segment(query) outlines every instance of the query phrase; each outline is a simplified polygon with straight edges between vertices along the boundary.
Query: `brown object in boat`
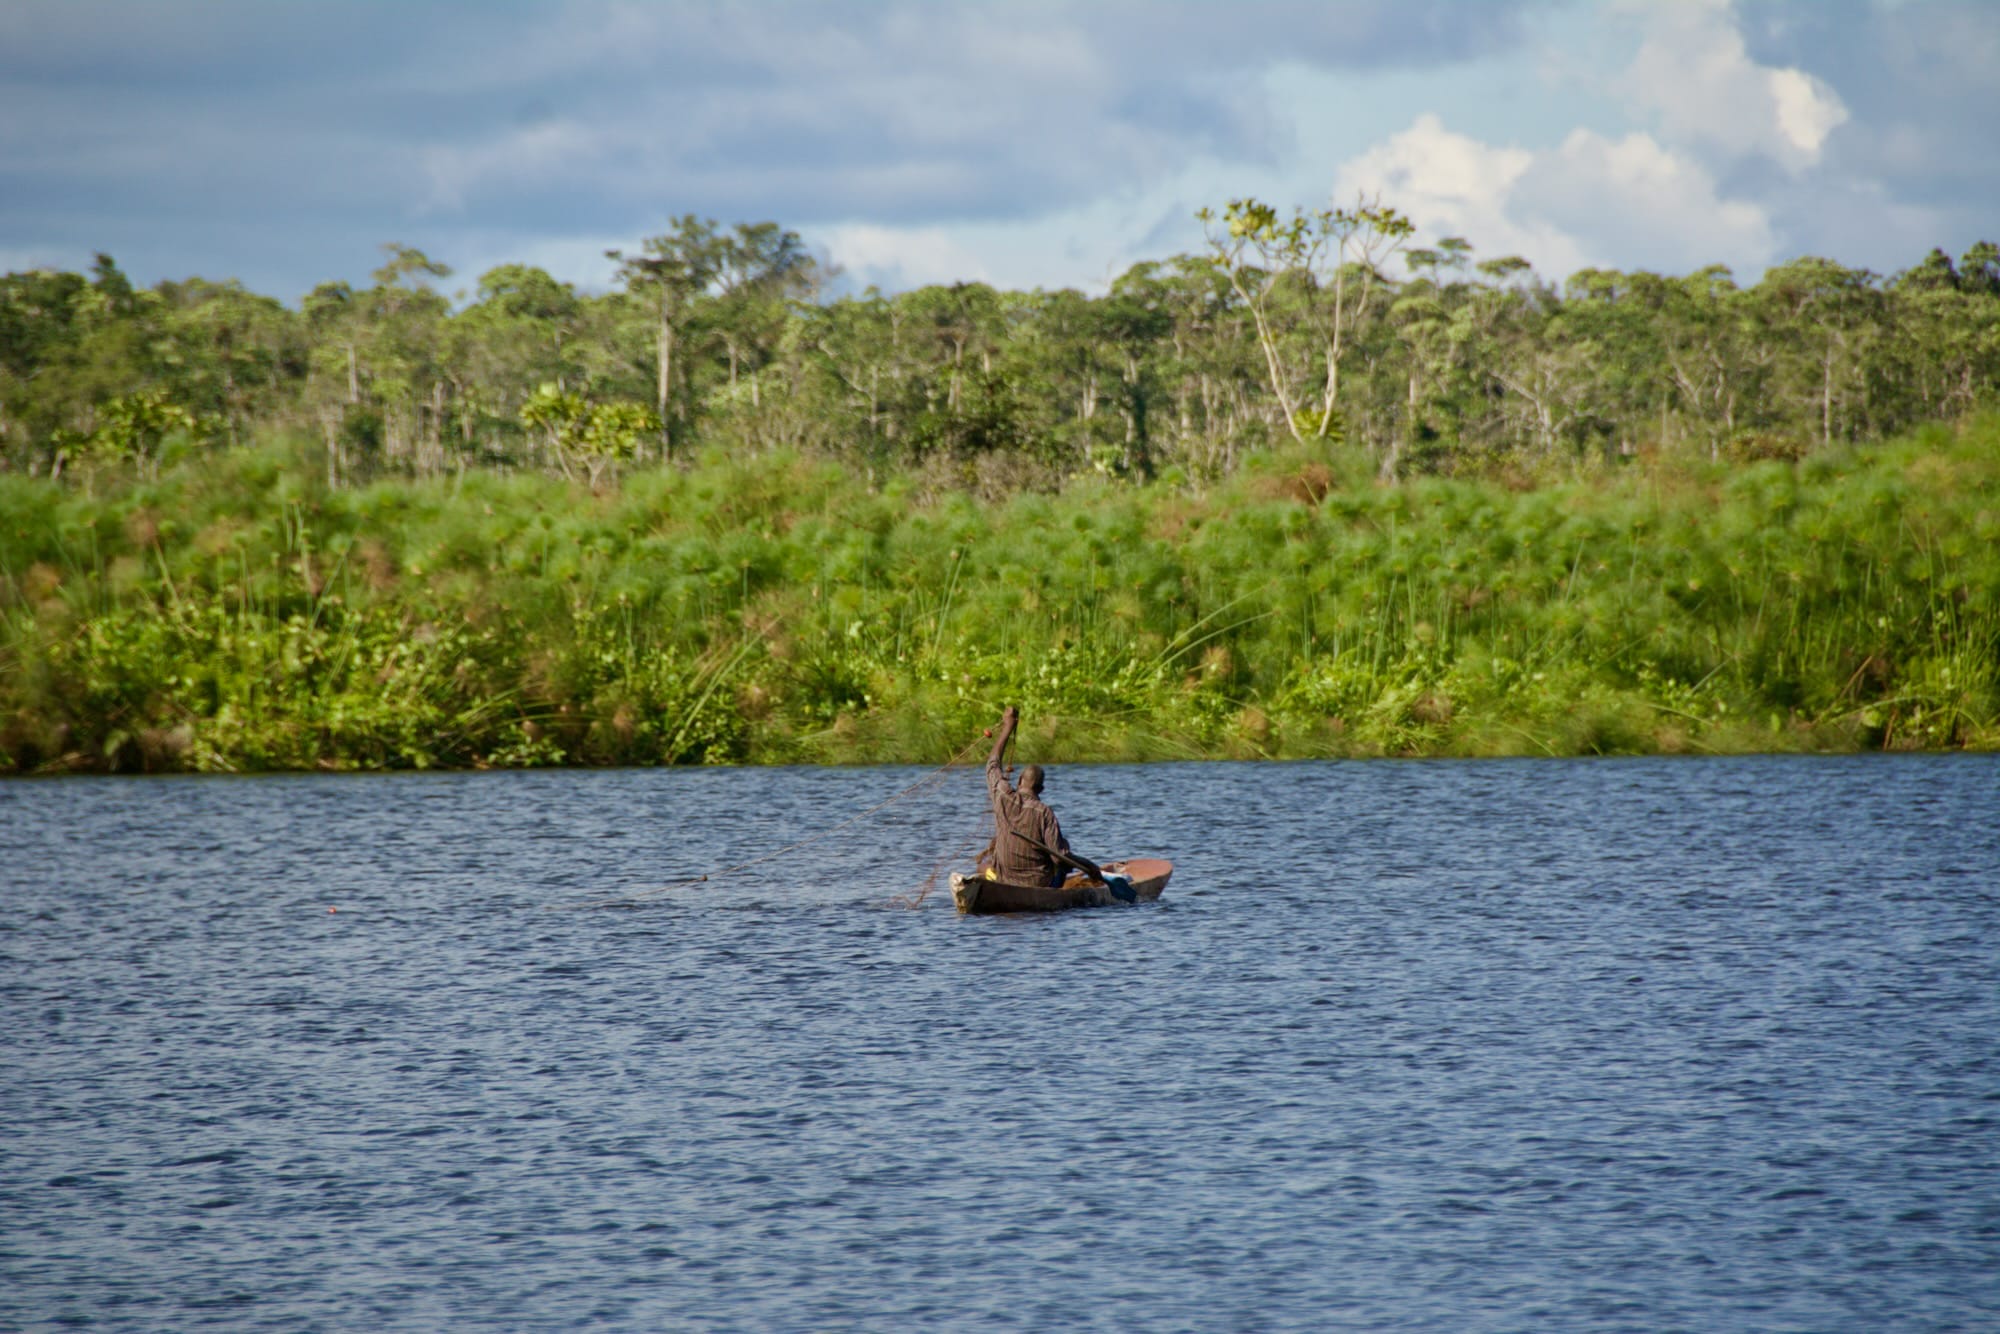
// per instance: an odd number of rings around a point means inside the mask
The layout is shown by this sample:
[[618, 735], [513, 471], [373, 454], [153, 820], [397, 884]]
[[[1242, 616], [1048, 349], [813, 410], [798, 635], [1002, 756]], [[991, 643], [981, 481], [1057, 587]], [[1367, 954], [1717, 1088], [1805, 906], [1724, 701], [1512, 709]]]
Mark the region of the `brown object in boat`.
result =
[[1173, 870], [1170, 860], [1139, 858], [1103, 863], [1104, 870], [1131, 878], [1131, 897], [1117, 894], [1104, 882], [1073, 871], [1061, 887], [1018, 885], [988, 878], [982, 873], [952, 873], [951, 888], [958, 912], [973, 914], [1047, 912], [1157, 900]]

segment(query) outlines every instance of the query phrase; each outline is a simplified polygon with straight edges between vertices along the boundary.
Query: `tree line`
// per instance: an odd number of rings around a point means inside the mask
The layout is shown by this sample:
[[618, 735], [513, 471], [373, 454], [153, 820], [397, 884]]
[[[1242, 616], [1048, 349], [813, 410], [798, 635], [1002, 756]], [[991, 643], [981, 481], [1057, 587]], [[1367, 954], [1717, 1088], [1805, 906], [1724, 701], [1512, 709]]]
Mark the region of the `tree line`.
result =
[[0, 277], [0, 470], [61, 479], [114, 463], [146, 474], [168, 459], [276, 434], [305, 438], [321, 450], [329, 484], [487, 468], [538, 470], [601, 483], [621, 467], [717, 447], [732, 455], [780, 450], [837, 458], [874, 478], [912, 470], [985, 493], [1058, 486], [1076, 474], [1205, 482], [1234, 472], [1245, 455], [1288, 440], [1365, 453], [1380, 477], [1464, 473], [1680, 451], [1712, 459], [1798, 457], [1820, 446], [1877, 439], [2000, 405], [2000, 246], [1981, 241], [1955, 262], [1940, 250], [1892, 276], [1809, 256], [1774, 267], [1746, 288], [1721, 265], [1678, 276], [1587, 268], [1556, 285], [1515, 256], [1482, 258], [1463, 237], [1419, 247], [1408, 219], [1377, 201], [1287, 215], [1254, 199], [1203, 212], [1204, 250], [1134, 265], [1095, 297], [1073, 290], [1004, 291], [978, 282], [837, 295], [839, 277], [784, 226], [683, 216], [618, 261], [615, 287], [587, 293], [530, 265], [501, 264], [454, 298], [439, 289], [452, 270], [414, 248], [390, 244], [370, 286], [322, 283], [292, 307], [233, 282], [192, 279], [139, 288], [104, 254], [88, 273], [35, 270]]

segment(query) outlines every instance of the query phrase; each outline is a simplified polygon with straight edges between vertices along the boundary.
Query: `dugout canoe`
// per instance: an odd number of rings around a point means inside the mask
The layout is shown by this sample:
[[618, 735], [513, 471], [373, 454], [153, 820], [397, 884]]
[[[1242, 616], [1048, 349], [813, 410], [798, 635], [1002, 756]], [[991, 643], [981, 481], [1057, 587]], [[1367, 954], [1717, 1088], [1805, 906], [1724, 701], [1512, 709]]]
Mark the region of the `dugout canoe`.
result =
[[1162, 859], [1143, 858], [1102, 863], [1104, 869], [1131, 877], [1133, 898], [1129, 901], [1116, 896], [1107, 884], [1074, 871], [1062, 887], [1018, 885], [987, 878], [979, 873], [955, 873], [950, 877], [954, 901], [960, 913], [981, 914], [1058, 911], [1157, 900], [1172, 874], [1172, 863]]

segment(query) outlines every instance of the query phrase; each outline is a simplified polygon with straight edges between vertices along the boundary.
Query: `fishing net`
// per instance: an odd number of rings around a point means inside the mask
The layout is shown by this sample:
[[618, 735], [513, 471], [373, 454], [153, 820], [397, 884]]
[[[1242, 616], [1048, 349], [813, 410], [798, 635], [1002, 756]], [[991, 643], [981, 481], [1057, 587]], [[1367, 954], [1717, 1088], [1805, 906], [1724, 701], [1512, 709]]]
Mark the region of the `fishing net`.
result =
[[[856, 825], [892, 805], [941, 783], [954, 769], [960, 767], [968, 755], [985, 742], [983, 737], [975, 737], [950, 760], [886, 799], [826, 829], [744, 861], [699, 875], [635, 893], [550, 906], [554, 908], [598, 908], [635, 906], [667, 894], [735, 874], [755, 866], [771, 862], [818, 843]], [[913, 891], [914, 897], [900, 895], [895, 902], [916, 908], [954, 858], [979, 835], [974, 833], [961, 848], [940, 861], [924, 882]]]

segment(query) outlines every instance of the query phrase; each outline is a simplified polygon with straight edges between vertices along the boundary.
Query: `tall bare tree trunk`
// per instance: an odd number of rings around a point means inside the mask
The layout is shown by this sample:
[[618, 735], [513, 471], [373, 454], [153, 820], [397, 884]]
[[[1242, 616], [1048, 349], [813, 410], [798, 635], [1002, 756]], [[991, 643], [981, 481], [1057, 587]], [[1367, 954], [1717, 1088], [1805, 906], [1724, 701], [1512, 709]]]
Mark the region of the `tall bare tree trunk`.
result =
[[657, 360], [656, 413], [660, 417], [664, 456], [671, 442], [671, 421], [669, 413], [674, 335], [673, 325], [663, 299], [660, 311], [657, 338]]
[[330, 490], [338, 490], [342, 466], [338, 427], [338, 418], [330, 411], [322, 411], [321, 418], [327, 456], [327, 481]]

